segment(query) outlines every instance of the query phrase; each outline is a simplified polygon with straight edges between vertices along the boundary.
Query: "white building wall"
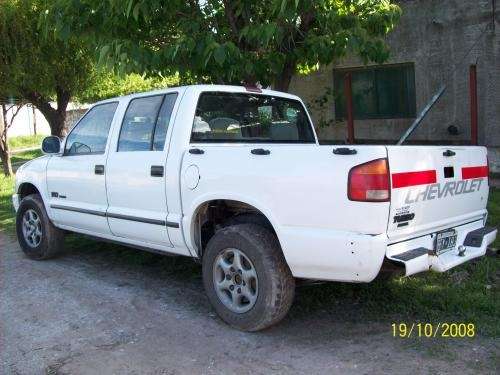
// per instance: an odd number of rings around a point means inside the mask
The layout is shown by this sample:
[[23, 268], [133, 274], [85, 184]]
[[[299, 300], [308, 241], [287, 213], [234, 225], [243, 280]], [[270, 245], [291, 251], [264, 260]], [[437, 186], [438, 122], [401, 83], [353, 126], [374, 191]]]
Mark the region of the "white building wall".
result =
[[[34, 135], [34, 120], [33, 111], [31, 106], [24, 106], [17, 115], [14, 120], [13, 125], [9, 128], [8, 133], [8, 137], [13, 137], [25, 135]], [[40, 111], [35, 108], [36, 126], [36, 134], [50, 134], [50, 128], [47, 121]], [[8, 121], [10, 121], [12, 115], [12, 111], [9, 111], [7, 115]]]

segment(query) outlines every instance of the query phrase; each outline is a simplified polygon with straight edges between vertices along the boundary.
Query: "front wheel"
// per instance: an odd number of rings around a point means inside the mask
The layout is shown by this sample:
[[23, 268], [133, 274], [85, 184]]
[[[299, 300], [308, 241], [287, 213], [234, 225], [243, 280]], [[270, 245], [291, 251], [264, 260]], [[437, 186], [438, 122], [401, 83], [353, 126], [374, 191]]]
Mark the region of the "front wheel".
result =
[[30, 258], [36, 260], [42, 260], [52, 258], [62, 251], [64, 239], [64, 232], [53, 225], [48, 217], [41, 197], [37, 194], [32, 194], [22, 199], [16, 217], [16, 230], [19, 243], [24, 253]]
[[295, 282], [290, 270], [282, 254], [279, 243], [275, 235], [264, 227], [254, 224], [238, 224], [221, 229], [210, 239], [203, 257], [203, 281], [209, 299], [219, 316], [227, 323], [236, 328], [246, 331], [258, 331], [269, 327], [279, 322], [287, 314], [293, 301], [295, 288]]

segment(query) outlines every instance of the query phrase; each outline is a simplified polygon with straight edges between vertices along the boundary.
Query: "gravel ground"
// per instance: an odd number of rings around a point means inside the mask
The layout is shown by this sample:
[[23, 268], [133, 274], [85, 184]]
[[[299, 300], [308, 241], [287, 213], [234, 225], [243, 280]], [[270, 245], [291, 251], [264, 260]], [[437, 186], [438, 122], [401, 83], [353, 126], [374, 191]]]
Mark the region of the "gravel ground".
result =
[[391, 322], [371, 321], [349, 319], [349, 314], [336, 314], [333, 306], [323, 306], [320, 310], [303, 313], [300, 296], [312, 288], [298, 288], [296, 301], [289, 316], [279, 325], [264, 332], [249, 334], [231, 329], [217, 318], [205, 297], [200, 276], [185, 275], [182, 271], [188, 259], [171, 258], [180, 264], [179, 272], [166, 272], [153, 264], [143, 265], [126, 262], [116, 250], [97, 251], [92, 248], [67, 253], [55, 260], [38, 262], [27, 260], [13, 239], [0, 235], [0, 374], [216, 374], [227, 373], [250, 374], [299, 373], [310, 374], [465, 373], [494, 373], [498, 366], [499, 343], [490, 338], [458, 339], [396, 339], [391, 336]]

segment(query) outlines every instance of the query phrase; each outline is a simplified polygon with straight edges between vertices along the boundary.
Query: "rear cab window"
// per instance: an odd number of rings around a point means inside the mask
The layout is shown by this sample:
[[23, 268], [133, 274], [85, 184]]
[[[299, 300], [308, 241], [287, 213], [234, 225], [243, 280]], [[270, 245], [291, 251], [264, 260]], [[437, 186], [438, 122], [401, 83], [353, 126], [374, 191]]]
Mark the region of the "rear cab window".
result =
[[135, 98], [130, 101], [123, 119], [118, 142], [117, 152], [144, 151], [163, 151], [167, 132], [173, 108], [177, 97], [177, 93], [170, 93], [163, 95], [158, 95]]
[[203, 92], [199, 97], [192, 129], [191, 142], [209, 142], [270, 143], [315, 143], [312, 127], [305, 109], [300, 101], [276, 96], [247, 93]]

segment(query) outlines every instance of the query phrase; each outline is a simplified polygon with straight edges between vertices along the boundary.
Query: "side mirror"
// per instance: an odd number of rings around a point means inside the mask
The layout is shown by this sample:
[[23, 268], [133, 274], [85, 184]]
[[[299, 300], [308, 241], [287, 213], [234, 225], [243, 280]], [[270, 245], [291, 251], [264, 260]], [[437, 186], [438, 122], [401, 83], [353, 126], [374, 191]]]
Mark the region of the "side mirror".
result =
[[59, 137], [55, 136], [49, 136], [45, 138], [44, 138], [42, 142], [42, 152], [45, 154], [59, 154], [60, 152], [61, 145], [61, 141]]

